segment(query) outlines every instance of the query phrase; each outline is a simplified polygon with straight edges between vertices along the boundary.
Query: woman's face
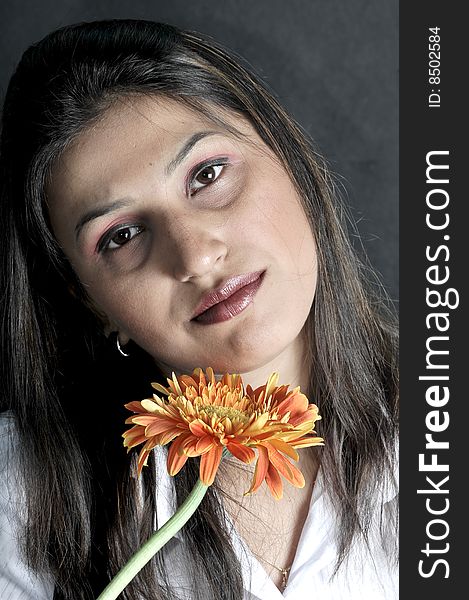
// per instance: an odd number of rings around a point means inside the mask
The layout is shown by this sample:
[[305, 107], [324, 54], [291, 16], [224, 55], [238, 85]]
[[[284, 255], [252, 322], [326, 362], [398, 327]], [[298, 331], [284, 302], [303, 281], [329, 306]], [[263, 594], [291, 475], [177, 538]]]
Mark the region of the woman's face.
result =
[[173, 100], [149, 98], [121, 101], [106, 112], [103, 119], [84, 133], [69, 147], [55, 166], [47, 192], [50, 217], [54, 232], [97, 311], [104, 317], [106, 331], [118, 331], [122, 344], [131, 338], [158, 362], [177, 371], [190, 371], [197, 366], [211, 366], [217, 371], [248, 372], [262, 367], [298, 344], [299, 337], [312, 305], [316, 284], [317, 265], [314, 238], [297, 194], [287, 174], [248, 123], [239, 117], [223, 117], [242, 134], [236, 135]]

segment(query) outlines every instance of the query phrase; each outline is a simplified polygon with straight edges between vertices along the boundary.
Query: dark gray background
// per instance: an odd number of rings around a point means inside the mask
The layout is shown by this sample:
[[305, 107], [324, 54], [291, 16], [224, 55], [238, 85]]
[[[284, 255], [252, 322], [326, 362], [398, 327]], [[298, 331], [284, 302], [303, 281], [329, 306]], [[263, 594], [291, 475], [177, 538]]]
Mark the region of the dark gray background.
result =
[[367, 255], [379, 274], [392, 299], [397, 302], [398, 294], [398, 0], [163, 0], [54, 0], [3, 0], [0, 6], [0, 91], [2, 98], [9, 78], [24, 49], [53, 29], [73, 22], [105, 18], [142, 18], [166, 22], [206, 33], [245, 57], [276, 93], [279, 99], [313, 138], [332, 169], [339, 177], [339, 187], [359, 229]]

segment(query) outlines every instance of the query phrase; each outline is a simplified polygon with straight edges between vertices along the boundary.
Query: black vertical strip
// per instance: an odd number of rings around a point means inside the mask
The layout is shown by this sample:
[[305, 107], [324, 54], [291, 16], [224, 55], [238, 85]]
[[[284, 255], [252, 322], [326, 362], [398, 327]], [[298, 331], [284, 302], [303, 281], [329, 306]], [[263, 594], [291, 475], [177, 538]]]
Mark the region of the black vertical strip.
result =
[[468, 395], [466, 377], [469, 372], [467, 292], [467, 280], [469, 276], [469, 253], [465, 243], [469, 241], [469, 197], [465, 180], [469, 173], [469, 155], [466, 139], [469, 135], [466, 104], [469, 74], [468, 55], [469, 23], [463, 16], [464, 2], [400, 2], [400, 275], [401, 383], [401, 553], [400, 599], [422, 598], [426, 600], [467, 597], [469, 566], [469, 534]]

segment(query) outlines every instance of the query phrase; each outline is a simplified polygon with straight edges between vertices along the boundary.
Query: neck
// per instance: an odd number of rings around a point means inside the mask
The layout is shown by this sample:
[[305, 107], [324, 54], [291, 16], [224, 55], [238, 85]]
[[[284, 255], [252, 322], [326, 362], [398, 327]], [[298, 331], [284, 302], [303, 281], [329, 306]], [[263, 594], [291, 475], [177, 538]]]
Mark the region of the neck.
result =
[[308, 394], [310, 367], [307, 356], [305, 338], [301, 333], [286, 349], [270, 361], [261, 367], [251, 371], [242, 373], [243, 381], [245, 385], [249, 384], [254, 389], [266, 383], [272, 372], [279, 372], [279, 384], [288, 384], [291, 389], [299, 385], [303, 393]]
[[[270, 375], [274, 372], [278, 372], [279, 376], [279, 381], [281, 385], [289, 385], [290, 389], [299, 386], [304, 394], [308, 394], [310, 372], [311, 366], [307, 351], [306, 337], [303, 330], [288, 347], [268, 362], [258, 368], [241, 373], [244, 385], [250, 385], [254, 389], [266, 383]], [[155, 361], [160, 369], [167, 377], [171, 377], [171, 373], [174, 372], [179, 375], [181, 371], [160, 361]], [[217, 373], [219, 377], [223, 373]]]

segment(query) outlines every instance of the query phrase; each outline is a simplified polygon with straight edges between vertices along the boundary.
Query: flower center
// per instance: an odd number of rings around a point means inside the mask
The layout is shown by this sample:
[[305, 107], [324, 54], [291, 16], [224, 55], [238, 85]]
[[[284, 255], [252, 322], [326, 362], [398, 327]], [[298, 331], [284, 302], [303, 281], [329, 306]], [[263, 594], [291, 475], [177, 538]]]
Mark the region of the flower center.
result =
[[232, 407], [228, 407], [216, 405], [201, 405], [200, 410], [204, 411], [209, 417], [215, 416], [221, 418], [228, 417], [231, 421], [235, 420], [239, 420], [243, 422], [248, 422], [249, 416], [244, 412], [239, 410]]

